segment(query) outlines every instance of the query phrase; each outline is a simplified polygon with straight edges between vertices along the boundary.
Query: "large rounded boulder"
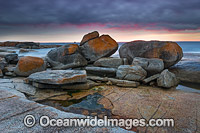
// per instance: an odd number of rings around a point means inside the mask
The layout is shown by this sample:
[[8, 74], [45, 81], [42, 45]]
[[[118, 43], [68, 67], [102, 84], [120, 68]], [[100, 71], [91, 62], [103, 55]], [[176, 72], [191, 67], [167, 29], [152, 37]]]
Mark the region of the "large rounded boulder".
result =
[[17, 65], [14, 71], [18, 76], [28, 76], [33, 73], [42, 71], [46, 70], [46, 63], [42, 58], [36, 57], [27, 56], [25, 57], [20, 58], [20, 60], [19, 60]]
[[102, 36], [92, 39], [90, 39], [86, 42], [80, 46], [80, 49], [83, 55], [88, 61], [89, 62], [93, 62], [103, 57], [108, 57], [115, 53], [117, 51], [118, 47], [118, 43], [108, 35], [102, 35]]
[[79, 46], [76, 44], [68, 44], [61, 47], [54, 49], [53, 49], [47, 53], [46, 59], [50, 64], [53, 68], [54, 69], [65, 69], [78, 67], [87, 65], [87, 60], [83, 57], [79, 51]]
[[119, 50], [119, 54], [121, 58], [127, 58], [130, 64], [131, 64], [133, 60], [135, 57], [152, 58], [158, 58], [163, 60], [165, 69], [166, 68], [168, 68], [173, 65], [180, 61], [183, 56], [183, 52], [181, 47], [176, 43], [175, 42], [161, 41], [131, 41], [133, 42], [129, 42], [122, 45]]

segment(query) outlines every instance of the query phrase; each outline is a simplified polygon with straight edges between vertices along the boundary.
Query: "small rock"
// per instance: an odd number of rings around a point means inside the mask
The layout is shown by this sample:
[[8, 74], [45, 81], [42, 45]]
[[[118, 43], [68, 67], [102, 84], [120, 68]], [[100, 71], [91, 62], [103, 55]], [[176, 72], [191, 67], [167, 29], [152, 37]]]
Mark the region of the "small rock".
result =
[[78, 67], [82, 66], [86, 66], [87, 64], [87, 62], [85, 58], [80, 54], [79, 50], [79, 46], [76, 44], [68, 44], [61, 47], [54, 49], [53, 49], [49, 52], [48, 53], [46, 57], [47, 63], [48, 61], [53, 68], [54, 69], [65, 69]]
[[87, 78], [86, 71], [82, 70], [50, 70], [48, 71], [44, 71], [31, 74], [27, 79], [30, 81], [28, 82], [33, 82], [45, 84], [56, 85], [62, 85], [76, 83], [83, 83], [87, 82]]
[[108, 57], [115, 53], [117, 51], [118, 47], [118, 46], [117, 42], [108, 35], [103, 35], [99, 37], [94, 39], [90, 40], [82, 45], [81, 47], [80, 45], [80, 49], [83, 55], [88, 61], [89, 62], [91, 63], [103, 57]]
[[80, 43], [80, 46], [82, 46], [82, 45], [90, 40], [94, 39], [99, 37], [99, 33], [96, 31], [94, 31], [85, 35], [84, 36]]
[[174, 86], [178, 85], [178, 81], [175, 75], [175, 74], [172, 73], [167, 70], [169, 69], [165, 69], [160, 75], [158, 79], [157, 80], [157, 85], [161, 87], [168, 88], [170, 88]]
[[7, 63], [12, 64], [17, 64], [18, 60], [18, 54], [9, 54], [4, 57]]
[[46, 69], [46, 63], [42, 58], [36, 57], [27, 56], [25, 57], [20, 58], [20, 59], [14, 71], [18, 76], [28, 76], [33, 73], [43, 71]]
[[106, 76], [104, 75], [111, 76], [115, 76], [116, 74], [117, 69], [113, 68], [99, 67], [85, 67], [85, 70], [89, 73], [96, 75], [103, 75]]
[[122, 79], [134, 81], [142, 81], [147, 76], [147, 72], [140, 66], [128, 65], [122, 65], [118, 67], [117, 72], [116, 74], [117, 78]]
[[101, 67], [118, 68], [120, 65], [129, 65], [127, 64], [128, 62], [126, 58], [116, 58], [108, 57], [106, 58], [101, 58], [98, 60], [94, 62], [94, 66]]
[[5, 75], [8, 76], [16, 77], [16, 74], [13, 72], [5, 72]]
[[152, 59], [145, 58], [135, 57], [133, 60], [132, 65], [138, 65], [140, 66], [148, 72], [148, 75], [151, 75], [156, 74], [162, 72], [164, 68], [164, 64], [162, 60], [161, 59], [151, 58]]
[[160, 74], [156, 74], [154, 75], [149, 77], [143, 80], [143, 84], [144, 82], [145, 84], [150, 82], [156, 79], [160, 76]]

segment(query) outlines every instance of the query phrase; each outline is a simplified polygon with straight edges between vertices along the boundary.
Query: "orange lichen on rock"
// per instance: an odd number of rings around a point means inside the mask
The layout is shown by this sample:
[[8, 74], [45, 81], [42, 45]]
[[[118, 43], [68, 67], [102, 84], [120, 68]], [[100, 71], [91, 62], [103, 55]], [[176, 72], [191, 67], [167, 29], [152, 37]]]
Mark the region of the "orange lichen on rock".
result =
[[172, 56], [176, 56], [178, 52], [179, 53], [181, 54], [182, 53], [182, 49], [177, 43], [171, 42], [167, 42], [169, 43], [165, 43], [167, 44], [163, 46], [160, 50], [160, 51], [164, 51], [169, 52]]
[[84, 44], [86, 42], [92, 39], [99, 37], [99, 33], [96, 31], [89, 33], [85, 35], [84, 36], [80, 43], [80, 46]]
[[76, 75], [70, 78], [69, 77], [67, 78], [62, 78], [62, 79], [57, 81], [58, 84], [65, 84], [67, 80], [68, 84], [71, 80], [72, 84], [74, 81], [79, 81], [77, 80], [86, 78], [86, 75]]
[[27, 72], [31, 70], [39, 68], [43, 65], [44, 65], [44, 60], [43, 59], [38, 57], [33, 57], [28, 56], [20, 58], [19, 62], [18, 63], [18, 67], [21, 72]]
[[102, 35], [101, 37], [91, 40], [88, 42], [90, 48], [93, 49], [94, 52], [97, 53], [101, 54], [108, 50], [110, 50], [117, 49], [118, 47], [118, 46], [117, 42], [108, 35]]
[[78, 49], [78, 45], [76, 44], [70, 44], [70, 47], [68, 49], [68, 54], [72, 54], [76, 52]]

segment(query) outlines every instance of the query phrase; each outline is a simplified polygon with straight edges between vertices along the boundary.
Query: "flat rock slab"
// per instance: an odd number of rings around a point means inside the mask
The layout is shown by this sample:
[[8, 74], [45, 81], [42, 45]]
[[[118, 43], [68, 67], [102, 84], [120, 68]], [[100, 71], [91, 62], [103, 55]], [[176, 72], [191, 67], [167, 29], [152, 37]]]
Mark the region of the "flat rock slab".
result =
[[110, 109], [113, 115], [122, 118], [139, 118], [137, 119], [143, 118], [147, 120], [152, 118], [157, 119], [170, 118], [174, 119], [175, 125], [174, 127], [137, 127], [138, 132], [151, 132], [151, 133], [155, 132], [159, 133], [164, 132], [179, 132], [183, 133], [190, 132], [200, 132], [200, 128], [198, 128], [200, 125], [200, 93], [190, 93], [177, 90], [167, 90], [154, 87], [140, 86], [137, 88], [125, 88], [105, 86], [99, 86], [107, 91], [104, 91], [100, 94], [104, 96], [98, 103], [103, 104], [106, 109]]
[[82, 70], [51, 70], [47, 71], [44, 71], [35, 73], [30, 75], [27, 79], [29, 82], [34, 82], [46, 84], [59, 85], [69, 84], [76, 83], [82, 83], [87, 82], [87, 78], [86, 71]]
[[[108, 127], [51, 127], [49, 126], [45, 128], [39, 125], [39, 121], [41, 116], [49, 116], [50, 119], [55, 118], [53, 119], [64, 118], [86, 118], [86, 116], [71, 113], [67, 113], [48, 106], [42, 105], [13, 94], [11, 92], [7, 92], [6, 88], [0, 90], [1, 93], [0, 98], [0, 132], [52, 132], [59, 132], [63, 133], [68, 132], [130, 132], [132, 131], [127, 131], [121, 128], [115, 127], [112, 128]], [[26, 115], [32, 115], [35, 117], [36, 123], [33, 127], [29, 128], [24, 125], [23, 121]]]

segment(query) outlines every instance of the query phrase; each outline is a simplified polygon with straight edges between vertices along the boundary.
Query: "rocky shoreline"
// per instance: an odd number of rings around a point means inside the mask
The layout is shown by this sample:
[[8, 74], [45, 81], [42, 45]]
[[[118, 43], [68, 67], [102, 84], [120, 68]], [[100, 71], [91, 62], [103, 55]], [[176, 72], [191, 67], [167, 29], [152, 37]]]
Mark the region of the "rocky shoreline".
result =
[[[103, 105], [103, 109], [109, 110], [111, 117], [117, 116], [119, 118], [130, 118], [134, 117], [141, 118], [137, 109], [139, 108], [143, 111], [141, 116], [148, 120], [155, 113], [154, 110], [160, 110], [156, 116], [158, 118], [162, 116], [173, 117], [178, 123], [175, 128], [171, 127], [165, 128], [156, 128], [157, 131], [195, 131], [196, 125], [186, 126], [190, 123], [189, 118], [188, 108], [198, 112], [199, 105], [195, 105], [200, 98], [198, 94], [182, 92], [175, 89], [179, 82], [187, 82], [200, 84], [200, 66], [199, 62], [181, 60], [183, 56], [183, 52], [180, 46], [176, 42], [153, 41], [135, 41], [123, 44], [119, 50], [120, 57], [109, 57], [117, 51], [118, 45], [116, 41], [108, 35], [100, 35], [96, 30], [83, 36], [80, 45], [74, 44], [69, 44], [62, 46], [57, 45], [53, 46], [42, 46], [37, 43], [27, 42], [8, 42], [0, 43], [1, 47], [15, 47], [20, 48], [24, 52], [40, 48], [55, 48], [48, 52], [45, 58], [33, 57], [30, 56], [20, 57], [14, 52], [4, 49], [0, 50], [0, 77], [1, 87], [6, 87], [24, 93], [28, 99], [38, 102], [45, 103], [48, 101], [68, 101], [76, 99], [79, 100], [95, 93], [101, 94], [101, 100], [96, 100], [96, 103]], [[91, 113], [87, 113], [89, 109], [84, 110], [82, 106], [77, 108], [75, 103], [72, 108], [63, 111], [73, 112], [77, 109], [82, 109], [78, 112], [85, 115], [91, 115]], [[156, 130], [149, 128], [134, 128], [133, 131], [140, 131], [142, 132], [146, 130], [152, 132]], [[82, 91], [77, 93], [68, 94], [71, 90], [78, 91]], [[191, 101], [190, 107], [183, 104]], [[98, 115], [101, 116], [106, 115], [105, 112]], [[183, 110], [182, 114], [178, 115], [180, 110]], [[170, 113], [170, 109], [174, 109], [174, 111]], [[195, 112], [190, 114], [194, 117]], [[176, 108], [177, 104], [181, 108]], [[185, 119], [181, 122], [180, 118]], [[93, 117], [96, 112], [93, 111]], [[127, 112], [130, 108], [131, 112]], [[150, 112], [146, 114], [143, 114], [145, 112]], [[57, 106], [53, 104], [54, 108]], [[94, 99], [90, 97], [89, 99]]]

